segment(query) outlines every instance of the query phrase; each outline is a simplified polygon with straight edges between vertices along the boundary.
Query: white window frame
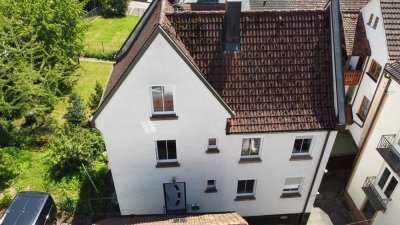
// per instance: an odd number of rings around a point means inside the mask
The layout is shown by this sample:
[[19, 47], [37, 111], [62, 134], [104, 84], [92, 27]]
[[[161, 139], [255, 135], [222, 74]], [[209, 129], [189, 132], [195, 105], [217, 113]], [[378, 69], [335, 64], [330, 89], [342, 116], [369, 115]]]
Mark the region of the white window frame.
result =
[[[153, 84], [149, 86], [150, 95], [151, 109], [152, 115], [161, 115], [176, 114], [176, 106], [175, 87], [172, 85], [161, 85]], [[171, 87], [172, 91], [173, 106], [174, 110], [173, 111], [169, 111], [155, 112], [154, 109], [153, 98], [152, 87]]]
[[[218, 149], [218, 138], [210, 137], [207, 139], [207, 149]], [[215, 140], [216, 144], [214, 145], [210, 145], [209, 139], [210, 140], [211, 139], [215, 139], [216, 141]]]
[[[294, 194], [296, 193], [301, 194], [301, 193], [305, 178], [305, 176], [293, 176], [291, 177], [285, 177], [283, 185], [282, 192], [284, 194]], [[287, 179], [291, 179], [289, 178], [301, 178], [301, 183], [297, 185], [285, 185]], [[290, 190], [286, 191], [283, 189], [293, 189], [295, 188], [298, 190]]]
[[[263, 138], [259, 137], [243, 137], [241, 143], [240, 154], [241, 158], [260, 158], [261, 154], [262, 146], [263, 142]], [[245, 139], [260, 139], [260, 141], [258, 153], [257, 155], [242, 155], [243, 140]]]
[[[257, 181], [256, 179], [238, 179], [236, 185], [236, 196], [255, 196], [256, 191]], [[246, 181], [247, 184], [247, 180], [248, 181], [250, 180], [254, 180], [254, 183], [252, 193], [237, 193], [237, 189], [239, 184], [239, 181]], [[245, 185], [245, 190], [246, 188], [246, 183]]]
[[[290, 153], [294, 156], [303, 155], [311, 155], [314, 143], [314, 138], [315, 140], [314, 136], [296, 136], [296, 137], [293, 143], [292, 149], [292, 153]], [[311, 139], [310, 145], [309, 147], [308, 152], [303, 152], [295, 153], [293, 152], [295, 141], [298, 139], [302, 139], [304, 142], [304, 139]], [[302, 144], [303, 146], [303, 141]]]
[[[178, 162], [178, 158], [177, 143], [176, 139], [164, 139], [162, 140], [156, 140], [155, 143], [156, 156], [157, 162]], [[161, 159], [160, 161], [158, 153], [158, 147], [157, 142], [160, 141], [166, 141], [164, 142], [171, 141], [175, 141], [175, 149], [176, 159]], [[168, 148], [167, 150], [167, 156], [168, 154]], [[166, 146], [167, 147], [168, 147], [167, 143]]]
[[[398, 183], [396, 187], [393, 192], [397, 189], [400, 184], [400, 180], [396, 177], [395, 173], [396, 174], [390, 167], [385, 165], [381, 170], [379, 174], [376, 178], [375, 181], [375, 185], [374, 185], [378, 191], [380, 195], [385, 197], [388, 198], [385, 193], [387, 187], [392, 179], [392, 178], [396, 179]], [[390, 174], [383, 187], [382, 189], [378, 184], [381, 178], [385, 170], [386, 168], [390, 173]], [[392, 194], [391, 198], [393, 196]]]
[[[207, 189], [216, 189], [216, 179], [207, 179], [206, 188]], [[214, 181], [214, 185], [209, 185], [208, 182], [209, 181], [211, 180]]]

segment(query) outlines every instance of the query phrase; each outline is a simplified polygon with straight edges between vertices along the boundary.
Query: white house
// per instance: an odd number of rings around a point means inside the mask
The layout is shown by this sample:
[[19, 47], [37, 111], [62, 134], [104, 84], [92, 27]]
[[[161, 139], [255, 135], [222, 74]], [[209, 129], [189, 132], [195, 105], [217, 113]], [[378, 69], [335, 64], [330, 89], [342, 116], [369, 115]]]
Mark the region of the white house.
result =
[[[338, 130], [345, 128], [343, 71], [341, 63], [340, 30], [337, 21], [339, 14], [326, 10], [242, 11], [240, 1], [229, 1], [225, 4], [172, 4], [166, 0], [153, 1], [121, 49], [106, 88], [100, 105], [92, 120], [104, 137], [121, 213], [125, 215], [235, 211], [255, 223], [285, 223], [306, 222], [319, 185]], [[332, 4], [332, 11], [338, 13], [338, 4]]]
[[400, 128], [398, 118], [400, 107], [399, 100], [399, 66], [400, 52], [399, 38], [400, 27], [400, 1], [382, 0], [371, 0], [362, 10], [363, 16], [366, 23], [366, 32], [371, 45], [371, 59], [366, 68], [367, 74], [360, 83], [358, 93], [355, 97], [354, 106], [359, 105], [358, 113], [364, 114], [365, 121], [357, 126], [350, 127], [353, 136], [359, 140], [360, 146], [360, 152], [347, 188], [345, 196], [355, 215], [360, 220], [370, 220], [370, 224], [383, 224], [387, 225], [398, 224], [398, 219], [395, 219], [400, 209], [396, 202], [399, 192], [396, 184], [399, 179], [397, 169], [399, 161], [397, 157], [399, 149], [397, 145], [399, 136], [398, 132]]
[[400, 96], [400, 61], [386, 66], [384, 74], [390, 76], [389, 84], [385, 88], [385, 94], [382, 100], [372, 129], [366, 140], [365, 146], [358, 160], [347, 190], [346, 196], [348, 203], [351, 207], [356, 218], [360, 221], [369, 220], [369, 224], [378, 225], [394, 225], [398, 224], [398, 214], [400, 211], [400, 190], [398, 186], [400, 170], [400, 106], [399, 102]]

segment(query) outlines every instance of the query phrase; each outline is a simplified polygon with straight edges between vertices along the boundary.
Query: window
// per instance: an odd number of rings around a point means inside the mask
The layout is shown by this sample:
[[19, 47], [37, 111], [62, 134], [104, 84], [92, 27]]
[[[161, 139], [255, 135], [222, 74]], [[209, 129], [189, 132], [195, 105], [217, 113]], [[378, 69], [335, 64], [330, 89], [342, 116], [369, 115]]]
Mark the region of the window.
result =
[[356, 114], [360, 119], [361, 121], [365, 121], [368, 111], [370, 107], [370, 101], [365, 95], [364, 97], [361, 104], [357, 114]]
[[208, 149], [217, 149], [217, 139], [215, 138], [209, 138], [208, 141]]
[[242, 144], [241, 157], [254, 157], [259, 155], [260, 144], [261, 142], [261, 138], [243, 138]]
[[285, 181], [283, 189], [283, 197], [286, 193], [286, 195], [300, 194], [303, 181], [303, 177], [288, 177], [290, 178], [286, 178]]
[[378, 80], [380, 73], [382, 69], [382, 66], [377, 63], [374, 59], [372, 59], [369, 69], [367, 73], [371, 78], [372, 79], [376, 82]]
[[367, 25], [371, 25], [372, 23], [372, 19], [373, 21], [374, 14], [371, 14], [368, 22]]
[[159, 161], [170, 162], [177, 161], [176, 146], [176, 141], [174, 140], [160, 140], [158, 141], [157, 142], [157, 160]]
[[239, 180], [238, 182], [237, 191], [237, 195], [240, 196], [253, 196], [254, 194], [255, 184], [255, 180]]
[[372, 28], [375, 29], [376, 29], [377, 26], [379, 21], [379, 17], [376, 17], [375, 20], [374, 24]]
[[310, 150], [311, 142], [312, 142], [312, 138], [296, 138], [293, 148], [292, 153], [294, 155], [302, 155], [309, 154]]
[[385, 169], [381, 175], [378, 182], [378, 186], [383, 193], [384, 193], [387, 198], [390, 198], [392, 194], [398, 183], [398, 182], [388, 168], [385, 168]]
[[207, 180], [207, 186], [205, 191], [206, 193], [217, 192], [216, 185], [216, 180]]
[[153, 114], [170, 114], [174, 113], [173, 91], [173, 90], [171, 86], [152, 86], [151, 89], [153, 104]]

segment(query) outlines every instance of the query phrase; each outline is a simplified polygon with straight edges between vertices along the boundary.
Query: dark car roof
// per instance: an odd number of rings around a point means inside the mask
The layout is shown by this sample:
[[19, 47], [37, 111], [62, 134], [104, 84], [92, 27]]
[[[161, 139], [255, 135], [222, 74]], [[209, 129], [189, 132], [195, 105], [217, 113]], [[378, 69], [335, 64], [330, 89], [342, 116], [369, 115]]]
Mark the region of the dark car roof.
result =
[[40, 192], [19, 192], [16, 196], [7, 210], [3, 221], [0, 225], [30, 225], [35, 224], [38, 217], [42, 209], [50, 195], [48, 193]]

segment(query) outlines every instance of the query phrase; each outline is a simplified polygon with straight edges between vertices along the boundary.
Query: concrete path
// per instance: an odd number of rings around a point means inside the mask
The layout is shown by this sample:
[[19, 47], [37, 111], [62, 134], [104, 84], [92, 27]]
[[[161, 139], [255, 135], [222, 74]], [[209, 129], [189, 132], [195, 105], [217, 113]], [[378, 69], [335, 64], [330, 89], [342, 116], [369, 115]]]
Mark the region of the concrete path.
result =
[[79, 60], [82, 61], [95, 62], [110, 63], [114, 63], [114, 61], [109, 60], [105, 60], [96, 58], [92, 58], [80, 57]]
[[315, 208], [312, 208], [309, 219], [307, 223], [307, 225], [333, 225], [333, 224], [328, 215], [324, 211], [317, 207], [313, 207]]

